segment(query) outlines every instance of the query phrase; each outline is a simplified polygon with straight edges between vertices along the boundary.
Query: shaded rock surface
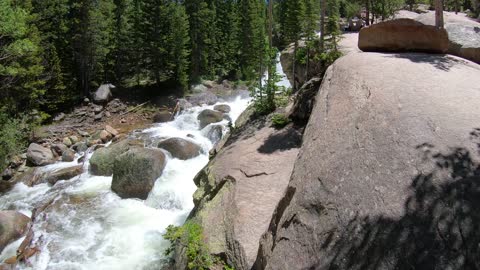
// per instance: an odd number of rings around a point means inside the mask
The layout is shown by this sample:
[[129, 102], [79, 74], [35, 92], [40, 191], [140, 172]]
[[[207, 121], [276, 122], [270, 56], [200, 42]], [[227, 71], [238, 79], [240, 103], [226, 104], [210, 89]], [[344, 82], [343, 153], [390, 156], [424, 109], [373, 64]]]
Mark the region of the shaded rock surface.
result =
[[27, 153], [27, 159], [32, 165], [37, 166], [42, 166], [54, 163], [55, 162], [54, 157], [52, 151], [48, 148], [47, 148], [35, 143], [31, 143], [28, 148]]
[[101, 104], [106, 103], [112, 99], [112, 96], [111, 89], [116, 87], [111, 84], [105, 84], [103, 85], [102, 85], [94, 92], [92, 96], [95, 103], [97, 103]]
[[403, 18], [405, 19], [397, 19], [378, 23], [361, 29], [359, 36], [359, 41], [358, 46], [362, 51], [393, 52], [419, 52], [442, 53], [447, 52], [449, 44], [448, 39], [448, 35], [445, 29], [439, 29], [434, 26], [426, 25], [412, 19]]
[[214, 110], [219, 111], [225, 113], [229, 113], [231, 111], [231, 107], [229, 105], [225, 104], [219, 104], [214, 106]]
[[126, 139], [114, 144], [113, 144], [108, 147], [99, 149], [95, 151], [90, 160], [90, 172], [94, 175], [105, 176], [109, 176], [113, 174], [113, 167], [115, 158], [131, 149], [135, 147], [143, 147], [143, 142], [139, 140], [130, 139]]
[[295, 269], [476, 269], [480, 264], [480, 230], [480, 212], [476, 211], [480, 206], [479, 122], [480, 116], [480, 66], [451, 56], [412, 54], [350, 53], [331, 66], [326, 74], [303, 138], [303, 143], [287, 191], [276, 209], [267, 232], [263, 237], [254, 269], [290, 270]]
[[206, 126], [212, 123], [214, 123], [222, 121], [224, 118], [224, 114], [221, 112], [213, 110], [207, 109], [205, 109], [199, 114], [197, 118], [200, 122], [200, 129], [202, 129]]
[[173, 120], [173, 116], [171, 112], [167, 111], [159, 111], [161, 112], [157, 112], [153, 117], [153, 122], [156, 123], [161, 123], [168, 122]]
[[[293, 169], [293, 163], [296, 157], [301, 138], [301, 134], [291, 126], [278, 131], [270, 127], [271, 123], [264, 118], [246, 124], [249, 120], [244, 121], [242, 125], [237, 125], [235, 133], [231, 134], [221, 149], [212, 161], [196, 176], [194, 180], [198, 187], [194, 195], [195, 208], [189, 218], [201, 224], [203, 228], [206, 242], [211, 252], [223, 258], [236, 269], [250, 269], [256, 257], [260, 238], [267, 228], [274, 209], [284, 192]], [[185, 257], [181, 246], [177, 248], [175, 259], [175, 269], [185, 269]], [[242, 119], [249, 117], [243, 115]]]
[[321, 78], [315, 77], [304, 84], [298, 91], [294, 96], [293, 105], [289, 109], [287, 113], [289, 118], [290, 118], [294, 121], [299, 124], [305, 124], [307, 123], [314, 105], [315, 103], [315, 98], [319, 88], [321, 82]]
[[28, 225], [30, 221], [30, 218], [21, 213], [14, 211], [0, 211], [0, 252], [9, 244], [20, 238], [25, 233], [28, 228]]
[[156, 179], [160, 177], [166, 164], [165, 159], [165, 154], [160, 149], [138, 148], [134, 148], [117, 157], [114, 164], [112, 184], [111, 189], [122, 198], [133, 198], [146, 199], [149, 193], [153, 187]]
[[201, 150], [200, 146], [188, 140], [180, 138], [170, 138], [159, 142], [158, 147], [166, 150], [171, 153], [173, 157], [178, 159], [185, 160], [195, 157], [199, 155]]

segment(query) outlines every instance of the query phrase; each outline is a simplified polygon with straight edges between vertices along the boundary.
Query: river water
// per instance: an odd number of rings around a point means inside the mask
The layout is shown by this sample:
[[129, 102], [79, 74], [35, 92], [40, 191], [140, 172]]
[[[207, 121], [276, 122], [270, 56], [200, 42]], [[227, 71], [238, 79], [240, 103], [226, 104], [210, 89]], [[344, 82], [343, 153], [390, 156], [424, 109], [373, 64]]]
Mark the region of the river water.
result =
[[[85, 163], [85, 173], [70, 180], [59, 182], [53, 186], [42, 184], [29, 187], [21, 183], [16, 185], [11, 191], [0, 197], [0, 209], [17, 210], [29, 216], [34, 207], [54, 199], [52, 204], [34, 223], [35, 241], [42, 251], [30, 259], [31, 266], [21, 265], [18, 269], [56, 269], [60, 270], [93, 269], [159, 269], [162, 263], [164, 250], [168, 245], [162, 236], [169, 224], [181, 225], [193, 207], [192, 195], [196, 189], [193, 178], [208, 162], [208, 152], [214, 145], [206, 136], [211, 125], [199, 131], [198, 114], [203, 110], [214, 106], [204, 106], [193, 108], [176, 117], [174, 121], [155, 125], [147, 129], [131, 134], [131, 136], [145, 138], [152, 141], [156, 138], [179, 137], [192, 140], [202, 147], [202, 154], [186, 161], [167, 157], [167, 164], [161, 177], [157, 180], [153, 189], [145, 201], [134, 199], [122, 199], [110, 190], [112, 177], [93, 176], [88, 173], [88, 159]], [[229, 104], [232, 110], [229, 115], [233, 123], [248, 105], [250, 97], [237, 97], [221, 104]], [[22, 239], [6, 247], [0, 256], [0, 261], [13, 256]], [[75, 162], [60, 162], [41, 169], [47, 171], [75, 165]], [[223, 127], [223, 132], [227, 131], [228, 121], [220, 122]], [[87, 159], [91, 156], [89, 152]]]

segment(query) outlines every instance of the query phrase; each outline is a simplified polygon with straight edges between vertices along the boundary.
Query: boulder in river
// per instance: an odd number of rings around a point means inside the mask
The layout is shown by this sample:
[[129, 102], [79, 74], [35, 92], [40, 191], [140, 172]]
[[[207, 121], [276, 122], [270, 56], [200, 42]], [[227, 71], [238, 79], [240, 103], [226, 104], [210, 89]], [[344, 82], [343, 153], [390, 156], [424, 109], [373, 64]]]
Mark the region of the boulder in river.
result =
[[371, 52], [418, 52], [441, 53], [447, 52], [449, 45], [448, 35], [446, 29], [440, 29], [434, 26], [424, 24], [414, 20], [406, 19], [397, 19], [378, 23], [361, 29], [359, 36], [358, 46], [362, 51]]
[[102, 84], [93, 94], [93, 101], [98, 104], [102, 104], [107, 103], [112, 99], [112, 96], [111, 89], [115, 88], [115, 86], [111, 84]]
[[28, 148], [27, 153], [27, 159], [32, 165], [37, 166], [42, 166], [54, 163], [55, 162], [54, 157], [52, 151], [48, 148], [47, 148], [35, 143], [31, 143]]
[[19, 212], [6, 210], [2, 210], [0, 213], [0, 252], [9, 244], [13, 242], [21, 237], [26, 233], [30, 220], [30, 218]]
[[70, 162], [74, 161], [75, 157], [75, 151], [71, 150], [73, 149], [66, 149], [64, 150], [61, 156], [62, 157], [62, 161], [66, 162]]
[[156, 123], [161, 123], [168, 122], [173, 120], [173, 116], [172, 113], [166, 110], [164, 110], [157, 112], [153, 117], [153, 122]]
[[75, 165], [77, 166], [65, 167], [67, 168], [62, 168], [48, 172], [43, 176], [44, 180], [53, 185], [60, 180], [68, 180], [76, 176], [80, 175], [83, 171], [83, 165]]
[[113, 178], [111, 188], [114, 192], [122, 198], [133, 198], [146, 199], [149, 193], [153, 187], [155, 182], [161, 175], [166, 164], [165, 155], [160, 149], [136, 148], [128, 151], [115, 158], [113, 173]]
[[101, 148], [95, 151], [90, 160], [90, 172], [94, 175], [105, 176], [109, 176], [113, 174], [113, 167], [115, 158], [133, 148], [138, 147], [143, 147], [143, 142], [139, 140], [130, 139], [126, 139], [111, 145], [109, 147]]
[[166, 150], [171, 153], [173, 157], [178, 159], [185, 160], [198, 156], [200, 154], [201, 150], [200, 146], [188, 140], [180, 138], [170, 138], [159, 142], [158, 147]]
[[213, 110], [207, 109], [205, 109], [199, 114], [197, 118], [200, 122], [200, 129], [202, 129], [206, 126], [212, 123], [221, 122], [224, 118], [224, 114], [221, 112]]
[[223, 126], [221, 125], [211, 125], [211, 126], [208, 130], [206, 136], [213, 144], [215, 144], [221, 140], [223, 135]]
[[196, 106], [205, 105], [211, 105], [215, 104], [218, 100], [218, 98], [216, 95], [209, 91], [206, 91], [201, 93], [195, 94], [193, 95], [188, 98], [188, 102]]
[[229, 105], [225, 104], [219, 104], [214, 106], [214, 110], [219, 111], [225, 113], [229, 113], [231, 111], [231, 107]]
[[58, 144], [53, 144], [51, 147], [52, 151], [54, 151], [57, 155], [61, 156], [64, 151], [68, 149], [69, 149], [65, 144], [61, 143], [56, 143]]

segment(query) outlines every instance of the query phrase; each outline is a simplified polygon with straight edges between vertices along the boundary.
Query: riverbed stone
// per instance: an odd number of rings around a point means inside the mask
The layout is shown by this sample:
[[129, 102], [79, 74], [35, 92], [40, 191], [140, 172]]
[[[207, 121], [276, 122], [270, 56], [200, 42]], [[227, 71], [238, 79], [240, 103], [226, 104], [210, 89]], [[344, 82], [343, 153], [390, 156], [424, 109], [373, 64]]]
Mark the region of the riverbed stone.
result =
[[158, 149], [142, 148], [133, 148], [114, 159], [113, 178], [111, 188], [114, 192], [122, 198], [136, 198], [145, 200], [153, 187], [155, 182], [161, 175], [166, 164], [166, 160], [165, 155], [162, 150]]
[[0, 211], [0, 252], [9, 244], [20, 238], [27, 231], [29, 222], [30, 222], [30, 218], [19, 212], [15, 211], [5, 210], [7, 211]]
[[74, 161], [75, 157], [75, 151], [71, 150], [73, 149], [66, 149], [64, 150], [61, 156], [62, 157], [62, 161], [66, 162], [70, 162]]
[[231, 107], [229, 105], [225, 104], [219, 104], [214, 106], [214, 110], [219, 111], [225, 113], [229, 113], [231, 111]]
[[68, 180], [76, 176], [80, 175], [83, 171], [83, 166], [82, 164], [80, 165], [72, 166], [70, 167], [62, 168], [52, 171], [47, 172], [43, 177], [45, 181], [53, 185], [57, 182], [61, 180]]
[[205, 109], [199, 114], [197, 118], [200, 122], [200, 129], [202, 129], [208, 125], [212, 123], [214, 123], [219, 122], [223, 120], [223, 113], [221, 112], [209, 109]]
[[42, 166], [54, 163], [55, 162], [54, 157], [52, 151], [48, 148], [47, 148], [35, 143], [31, 143], [27, 151], [27, 159], [32, 165], [37, 166]]
[[95, 151], [90, 160], [90, 171], [93, 175], [104, 176], [109, 176], [113, 174], [113, 167], [115, 158], [133, 148], [138, 147], [143, 147], [143, 141], [139, 140], [131, 139], [126, 139], [124, 140], [113, 144], [108, 147], [101, 148]]
[[188, 140], [180, 138], [170, 138], [159, 142], [158, 147], [166, 150], [171, 153], [173, 157], [178, 159], [185, 160], [198, 156], [200, 154], [201, 150], [200, 146]]

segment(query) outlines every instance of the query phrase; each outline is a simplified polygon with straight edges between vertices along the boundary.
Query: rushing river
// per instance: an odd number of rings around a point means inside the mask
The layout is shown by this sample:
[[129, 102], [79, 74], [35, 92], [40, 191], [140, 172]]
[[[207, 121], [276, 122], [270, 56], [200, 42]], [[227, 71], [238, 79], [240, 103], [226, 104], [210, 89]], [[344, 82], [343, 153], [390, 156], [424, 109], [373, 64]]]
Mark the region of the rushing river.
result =
[[[164, 250], [168, 245], [162, 237], [166, 227], [171, 224], [181, 225], [193, 207], [192, 196], [196, 188], [192, 179], [208, 162], [208, 152], [214, 145], [206, 136], [211, 125], [199, 131], [198, 114], [203, 110], [214, 106], [205, 106], [193, 108], [176, 117], [174, 121], [155, 125], [140, 132], [136, 132], [130, 135], [152, 141], [156, 138], [179, 137], [192, 140], [202, 147], [202, 154], [186, 161], [168, 157], [167, 164], [161, 177], [157, 180], [153, 189], [145, 201], [134, 199], [122, 199], [110, 190], [112, 177], [93, 176], [88, 173], [88, 160], [93, 153], [88, 153], [85, 165], [85, 173], [70, 180], [57, 182], [53, 187], [43, 183], [29, 188], [20, 182], [11, 191], [0, 197], [0, 209], [17, 210], [29, 216], [34, 208], [53, 199], [54, 201], [35, 222], [34, 227], [35, 234], [34, 243], [40, 246], [41, 252], [29, 259], [31, 266], [21, 265], [20, 269], [53, 269], [57, 270], [98, 269], [159, 269], [162, 263]], [[230, 105], [232, 110], [229, 115], [233, 122], [248, 105], [250, 99], [246, 97], [238, 97], [232, 100], [220, 103]], [[13, 256], [22, 239], [6, 247], [0, 256], [0, 261]], [[76, 161], [58, 163], [41, 168], [45, 171], [76, 165]], [[226, 133], [228, 123], [225, 119], [222, 124]]]

